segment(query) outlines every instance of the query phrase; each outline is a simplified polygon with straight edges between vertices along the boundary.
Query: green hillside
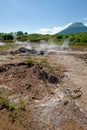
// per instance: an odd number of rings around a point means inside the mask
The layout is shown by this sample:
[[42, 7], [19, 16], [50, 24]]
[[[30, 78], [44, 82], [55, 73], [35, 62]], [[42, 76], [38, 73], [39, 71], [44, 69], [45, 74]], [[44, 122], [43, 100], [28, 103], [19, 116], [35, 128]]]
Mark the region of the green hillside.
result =
[[[33, 43], [31, 42], [39, 43], [37, 42], [41, 43], [41, 41], [44, 41], [43, 44], [44, 42], [51, 43], [53, 42], [57, 44], [62, 44], [65, 39], [69, 39], [69, 44], [72, 45], [78, 45], [87, 47], [87, 32], [82, 32], [70, 34], [62, 34], [48, 35], [36, 34], [32, 34], [24, 33], [20, 31], [16, 33], [15, 32], [15, 36], [13, 33], [5, 34], [7, 33], [0, 33], [0, 42], [3, 43], [1, 42], [10, 43], [15, 43], [13, 42], [18, 41], [25, 42], [25, 41]], [[2, 47], [1, 45], [0, 49]], [[77, 28], [77, 25], [76, 26]]]

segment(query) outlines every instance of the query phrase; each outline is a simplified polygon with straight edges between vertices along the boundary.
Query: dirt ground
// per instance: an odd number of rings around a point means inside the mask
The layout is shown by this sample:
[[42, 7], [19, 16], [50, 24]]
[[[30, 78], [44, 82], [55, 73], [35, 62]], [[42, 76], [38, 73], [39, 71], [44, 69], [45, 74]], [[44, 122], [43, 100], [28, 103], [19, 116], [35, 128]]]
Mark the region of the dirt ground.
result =
[[[9, 100], [16, 106], [15, 115], [15, 119], [16, 120], [12, 121], [13, 117], [13, 113], [0, 105], [0, 130], [87, 130], [87, 54], [86, 52], [76, 51], [68, 52], [70, 51], [58, 51], [54, 53], [50, 53], [49, 55], [38, 55], [30, 56], [36, 61], [34, 65], [30, 67], [27, 65], [25, 61], [28, 57], [24, 56], [16, 55], [1, 55], [0, 58], [0, 95], [2, 94], [8, 96]], [[58, 83], [57, 81], [56, 83], [54, 78], [54, 82], [50, 82], [49, 78], [45, 80], [39, 76], [44, 73], [38, 73], [40, 72], [42, 67], [46, 73], [48, 77], [52, 75], [58, 79]], [[46, 66], [44, 68], [43, 66], [39, 67], [38, 68], [40, 61], [45, 57], [52, 67], [50, 72]], [[25, 110], [19, 109], [19, 100], [21, 96], [22, 98], [22, 105], [24, 102], [25, 106]], [[36, 68], [39, 69], [35, 72]], [[52, 68], [57, 68], [55, 69], [52, 70]]]

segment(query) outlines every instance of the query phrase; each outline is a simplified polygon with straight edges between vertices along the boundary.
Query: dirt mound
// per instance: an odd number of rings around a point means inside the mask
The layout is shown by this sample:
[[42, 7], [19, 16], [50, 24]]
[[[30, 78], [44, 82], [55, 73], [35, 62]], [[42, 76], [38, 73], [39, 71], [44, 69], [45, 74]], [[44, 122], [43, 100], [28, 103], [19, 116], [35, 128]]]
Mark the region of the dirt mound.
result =
[[20, 47], [19, 49], [12, 51], [8, 52], [13, 55], [17, 54], [21, 54], [19, 55], [23, 54], [27, 56], [30, 55], [36, 55], [34, 54], [39, 55], [44, 55], [46, 52], [42, 50], [36, 50], [32, 48], [33, 49], [29, 49], [24, 47]]
[[[0, 84], [6, 83], [4, 84], [8, 86], [12, 89], [14, 88], [16, 92], [17, 89], [17, 92], [24, 93], [28, 93], [30, 98], [40, 99], [44, 97], [45, 95], [50, 93], [52, 88], [56, 88], [56, 85], [56, 84], [60, 82], [61, 78], [62, 70], [59, 74], [59, 72], [57, 72], [57, 76], [54, 76], [56, 75], [52, 73], [53, 71], [49, 73], [49, 70], [41, 64], [37, 64], [37, 62], [35, 65], [31, 66], [29, 66], [29, 63], [25, 63], [21, 62], [22, 63], [8, 64], [0, 66]], [[53, 85], [54, 83], [55, 85]], [[48, 87], [45, 87], [46, 86]]]
[[[33, 72], [38, 76], [36, 77], [46, 82], [48, 81], [50, 83], [54, 83], [52, 84], [59, 83], [59, 79], [56, 75], [55, 77], [56, 74], [53, 74], [52, 67], [50, 71], [46, 68], [42, 66], [44, 65], [41, 64], [36, 64], [36, 65], [33, 70]], [[59, 74], [59, 76], [60, 76], [60, 75]]]

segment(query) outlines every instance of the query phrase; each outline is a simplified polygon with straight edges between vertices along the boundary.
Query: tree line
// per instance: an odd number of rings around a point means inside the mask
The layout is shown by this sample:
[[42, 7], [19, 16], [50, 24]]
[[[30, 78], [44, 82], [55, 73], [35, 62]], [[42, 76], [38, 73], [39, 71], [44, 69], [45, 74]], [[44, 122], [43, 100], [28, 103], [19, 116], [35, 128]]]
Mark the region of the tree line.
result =
[[52, 35], [46, 34], [47, 35], [38, 34], [29, 34], [26, 32], [19, 31], [15, 33], [0, 33], [0, 41], [3, 42], [15, 42], [16, 40], [18, 41], [22, 41], [37, 42], [41, 42], [39, 41], [43, 40], [47, 42], [53, 41], [54, 42], [58, 44], [61, 44], [64, 40], [65, 39], [69, 39], [70, 45], [83, 45], [87, 46], [87, 32], [82, 33], [70, 34], [63, 34], [65, 35], [59, 34]]

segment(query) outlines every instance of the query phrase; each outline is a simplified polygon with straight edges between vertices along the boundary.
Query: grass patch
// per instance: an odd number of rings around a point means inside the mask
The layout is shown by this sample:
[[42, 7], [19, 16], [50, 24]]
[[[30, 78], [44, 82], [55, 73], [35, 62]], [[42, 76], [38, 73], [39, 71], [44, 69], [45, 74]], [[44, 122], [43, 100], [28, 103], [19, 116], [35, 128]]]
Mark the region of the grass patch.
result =
[[5, 43], [5, 44], [0, 46], [0, 53], [5, 53], [6, 50], [16, 48], [18, 45], [14, 43]]
[[19, 109], [23, 110], [24, 112], [26, 109], [26, 104], [24, 99], [22, 99], [24, 98], [20, 96], [19, 99]]
[[6, 109], [10, 112], [11, 112], [12, 123], [14, 123], [16, 116], [16, 108], [14, 104], [10, 102], [9, 98], [8, 97], [4, 95], [0, 95], [0, 105], [1, 109]]
[[13, 112], [11, 111], [15, 111], [15, 107], [14, 104], [11, 103], [7, 96], [3, 95], [0, 96], [0, 101], [1, 107], [7, 109], [7, 110]]
[[41, 59], [40, 63], [50, 71], [53, 71], [51, 72], [55, 71], [59, 71], [59, 68], [55, 66], [52, 66], [48, 61], [46, 58], [42, 58], [44, 59]]
[[32, 67], [33, 66], [35, 62], [34, 59], [30, 58], [26, 59], [26, 62], [28, 63], [28, 67]]
[[52, 70], [52, 66], [51, 66], [46, 58], [42, 58], [44, 59], [41, 59], [40, 63], [45, 67], [49, 69], [50, 70]]

